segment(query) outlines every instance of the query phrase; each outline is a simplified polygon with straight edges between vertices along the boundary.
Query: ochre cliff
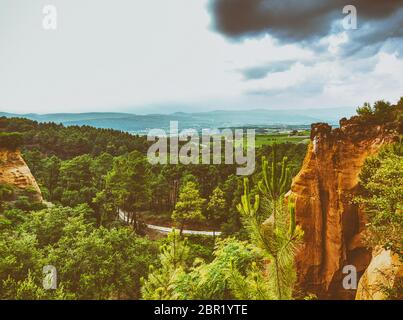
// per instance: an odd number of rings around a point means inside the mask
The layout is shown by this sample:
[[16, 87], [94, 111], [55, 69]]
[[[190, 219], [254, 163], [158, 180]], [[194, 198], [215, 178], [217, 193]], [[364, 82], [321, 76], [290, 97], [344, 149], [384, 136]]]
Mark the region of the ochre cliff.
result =
[[362, 124], [357, 116], [349, 120], [344, 119], [340, 120], [340, 128], [333, 129], [325, 123], [312, 124], [311, 141], [302, 169], [292, 182], [291, 192], [296, 200], [297, 223], [304, 229], [304, 243], [296, 258], [296, 263], [298, 271], [299, 284], [304, 291], [314, 293], [320, 298], [331, 298], [353, 299], [355, 295], [355, 290], [343, 290], [342, 285], [342, 268], [347, 265], [354, 265], [357, 269], [359, 277], [364, 271], [370, 262], [371, 254], [362, 243], [361, 234], [365, 227], [365, 216], [351, 200], [358, 189], [359, 174], [365, 158], [376, 153], [382, 145], [392, 142], [396, 137], [396, 131], [388, 125], [374, 125]]
[[27, 165], [23, 159], [19, 150], [14, 151], [2, 148], [0, 148], [0, 184], [8, 184], [14, 186], [18, 189], [22, 191], [29, 189], [35, 190], [37, 194], [37, 200], [41, 201], [42, 197], [40, 189], [36, 181]]
[[[390, 250], [386, 250], [382, 248], [378, 247], [373, 250], [373, 257], [368, 267], [361, 278], [358, 285], [356, 297], [356, 300], [383, 300], [387, 298], [386, 293], [390, 290], [395, 288], [399, 285], [399, 281], [402, 281], [403, 273], [403, 266], [397, 254], [393, 254]], [[402, 299], [401, 295], [393, 298], [396, 299]]]

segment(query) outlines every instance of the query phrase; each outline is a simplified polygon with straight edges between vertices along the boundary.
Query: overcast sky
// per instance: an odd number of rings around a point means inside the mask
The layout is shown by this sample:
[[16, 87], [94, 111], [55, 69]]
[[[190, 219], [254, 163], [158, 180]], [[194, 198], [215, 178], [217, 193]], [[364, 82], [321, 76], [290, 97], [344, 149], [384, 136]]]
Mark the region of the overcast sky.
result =
[[[36, 113], [114, 111], [141, 113], [243, 109], [267, 108], [275, 109], [318, 108], [357, 106], [366, 101], [372, 102], [380, 98], [395, 102], [403, 93], [403, 0], [349, 0], [305, 0], [23, 0], [0, 0], [0, 111], [16, 113]], [[342, 24], [343, 8], [347, 4], [354, 4], [358, 12], [358, 30], [345, 30]], [[44, 5], [53, 4], [57, 10], [57, 30], [45, 30], [42, 25]]]

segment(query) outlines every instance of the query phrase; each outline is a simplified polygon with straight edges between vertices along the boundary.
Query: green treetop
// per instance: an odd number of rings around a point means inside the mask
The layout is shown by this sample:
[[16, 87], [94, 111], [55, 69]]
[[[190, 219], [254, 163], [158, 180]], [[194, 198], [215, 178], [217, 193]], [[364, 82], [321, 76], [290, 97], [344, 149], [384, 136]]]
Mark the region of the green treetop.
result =
[[195, 182], [191, 181], [187, 181], [181, 189], [179, 195], [179, 199], [175, 206], [175, 210], [173, 211], [172, 218], [180, 227], [180, 232], [182, 233], [185, 224], [190, 222], [199, 221], [205, 219], [202, 213], [202, 209], [206, 199], [201, 198], [199, 191]]

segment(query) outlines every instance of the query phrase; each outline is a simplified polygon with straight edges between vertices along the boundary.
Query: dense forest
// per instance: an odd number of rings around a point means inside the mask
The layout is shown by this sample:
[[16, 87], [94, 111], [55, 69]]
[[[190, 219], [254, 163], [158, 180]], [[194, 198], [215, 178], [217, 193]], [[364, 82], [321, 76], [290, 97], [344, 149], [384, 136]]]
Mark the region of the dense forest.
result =
[[[149, 143], [146, 138], [112, 130], [98, 129], [90, 127], [66, 127], [52, 123], [42, 124], [30, 120], [0, 118], [0, 129], [4, 132], [17, 132], [23, 136], [22, 147], [24, 158], [40, 186], [46, 200], [52, 203], [73, 207], [84, 202], [95, 211], [98, 224], [105, 224], [115, 221], [118, 206], [131, 214], [134, 225], [139, 215], [157, 221], [170, 219], [171, 214], [180, 198], [180, 189], [193, 187], [200, 198], [205, 200], [199, 219], [187, 219], [185, 224], [194, 223], [209, 226], [220, 226], [229, 233], [237, 232], [240, 228], [239, 217], [236, 205], [242, 192], [242, 179], [236, 176], [235, 165], [151, 165], [147, 162], [146, 153]], [[298, 172], [306, 151], [306, 145], [287, 143], [276, 146], [279, 159], [287, 156], [289, 167], [294, 175]], [[224, 199], [221, 218], [208, 219], [208, 215], [214, 208], [208, 206], [207, 200], [217, 197]], [[263, 156], [271, 158], [272, 146], [265, 146], [257, 150], [257, 160]], [[257, 179], [259, 175], [257, 167], [256, 174], [252, 179]]]
[[[258, 148], [255, 157], [259, 160], [254, 174], [247, 178], [237, 177], [235, 165], [149, 165], [146, 156], [148, 145], [146, 138], [112, 130], [60, 125], [15, 118], [0, 118], [0, 147], [21, 148], [24, 158], [40, 186], [45, 202], [38, 202], [33, 195], [33, 190], [22, 191], [7, 185], [0, 185], [0, 299], [296, 299], [314, 299], [314, 295], [296, 290], [295, 252], [303, 240], [304, 231], [295, 223], [295, 207], [292, 198], [284, 201], [292, 179], [301, 167], [308, 146], [300, 143], [282, 143]], [[401, 254], [399, 236], [401, 229], [402, 182], [402, 161], [401, 146], [397, 145], [368, 160], [361, 176], [363, 193], [355, 201], [366, 204], [371, 210], [372, 232], [367, 242], [387, 243], [388, 247]], [[402, 99], [397, 106], [381, 102], [358, 109], [359, 117], [365, 121], [401, 121]], [[47, 265], [57, 266], [58, 290], [44, 290], [42, 286], [42, 268]], [[149, 222], [164, 225], [175, 225], [178, 231], [171, 232], [168, 237], [154, 237], [144, 225]], [[185, 228], [221, 231], [221, 237], [184, 236], [181, 231]], [[126, 212], [125, 221], [119, 220], [119, 210]]]

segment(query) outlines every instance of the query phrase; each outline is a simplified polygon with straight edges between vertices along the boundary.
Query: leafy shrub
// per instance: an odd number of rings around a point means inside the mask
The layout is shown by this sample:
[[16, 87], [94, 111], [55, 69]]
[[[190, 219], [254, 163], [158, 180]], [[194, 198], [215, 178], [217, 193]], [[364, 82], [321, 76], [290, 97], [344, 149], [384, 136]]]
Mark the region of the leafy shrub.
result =
[[368, 229], [369, 231], [367, 239], [368, 245], [372, 247], [379, 245], [383, 246], [387, 250], [391, 250], [402, 257], [402, 249], [401, 238], [403, 222], [403, 155], [400, 143], [395, 145], [388, 146], [377, 155], [366, 160], [360, 174], [360, 183], [363, 189], [362, 193], [355, 201], [362, 205], [369, 219]]
[[0, 184], [0, 201], [8, 201], [12, 200], [14, 193], [14, 189], [11, 185], [5, 184]]
[[[20, 210], [5, 210], [4, 219], [0, 219], [0, 300], [5, 299], [138, 299], [140, 292], [140, 278], [146, 275], [150, 264], [154, 264], [157, 253], [157, 246], [149, 240], [135, 236], [130, 228], [124, 227], [107, 229], [102, 227], [98, 228], [85, 217], [91, 215], [90, 208], [84, 204], [75, 208], [59, 207], [54, 207], [34, 212], [28, 214]], [[57, 269], [57, 290], [43, 290], [42, 285], [43, 274], [41, 269], [46, 265], [54, 265]]]
[[366, 103], [361, 107], [357, 108], [357, 113], [365, 122], [374, 123], [383, 123], [392, 122], [396, 121], [397, 122], [401, 121], [403, 110], [403, 96], [396, 105], [392, 105], [390, 102], [386, 102], [382, 100], [375, 102], [372, 107], [370, 103]]
[[14, 150], [20, 147], [23, 143], [23, 135], [20, 133], [14, 132], [10, 133], [4, 132], [0, 132], [0, 148], [6, 148]]
[[25, 196], [19, 196], [13, 205], [16, 208], [25, 211], [34, 211], [44, 209], [46, 206], [40, 202], [32, 199], [32, 198], [29, 197], [24, 195]]

